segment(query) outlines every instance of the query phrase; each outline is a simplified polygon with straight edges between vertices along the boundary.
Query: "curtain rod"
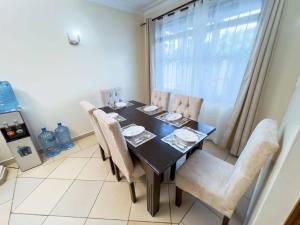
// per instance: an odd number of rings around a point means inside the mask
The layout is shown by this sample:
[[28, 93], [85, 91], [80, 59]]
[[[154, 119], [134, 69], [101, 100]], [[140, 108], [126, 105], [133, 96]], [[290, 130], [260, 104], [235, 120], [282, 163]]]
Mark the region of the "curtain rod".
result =
[[[158, 16], [151, 20], [153, 21], [159, 19], [160, 19], [166, 15], [171, 14], [172, 14], [177, 10], [189, 5], [194, 3], [200, 0], [194, 0], [190, 1], [179, 6], [175, 8], [170, 10], [170, 11], [164, 13]], [[146, 25], [146, 23], [143, 23], [139, 26], [143, 27], [142, 26]]]
[[196, 1], [200, 1], [198, 0], [194, 0], [190, 1], [173, 9], [156, 17], [153, 19], [152, 20], [152, 21], [162, 18], [164, 16], [174, 12], [174, 11], [179, 10], [179, 9], [189, 5], [196, 2]]
[[[177, 10], [178, 10], [184, 7], [196, 2], [196, 1], [200, 1], [198, 0], [194, 0], [190, 1], [175, 8], [162, 14], [158, 16], [151, 20], [154, 21], [161, 18], [166, 15], [173, 13]], [[139, 26], [143, 26], [147, 24], [146, 23], [143, 23]]]

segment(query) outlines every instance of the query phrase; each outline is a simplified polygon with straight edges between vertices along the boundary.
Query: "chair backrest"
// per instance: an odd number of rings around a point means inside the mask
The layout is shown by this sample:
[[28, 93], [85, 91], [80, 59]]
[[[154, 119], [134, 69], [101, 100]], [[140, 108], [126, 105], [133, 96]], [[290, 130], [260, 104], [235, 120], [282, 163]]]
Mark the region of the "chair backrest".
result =
[[133, 182], [133, 177], [134, 165], [131, 157], [128, 150], [127, 146], [126, 141], [122, 133], [120, 125], [118, 121], [113, 118], [108, 117], [105, 112], [99, 109], [98, 109], [93, 112], [93, 113], [95, 117], [99, 123], [102, 130], [107, 141], [109, 148], [111, 151], [112, 160], [122, 172], [129, 182]]
[[117, 88], [114, 88], [102, 90], [100, 92], [102, 99], [104, 105], [107, 106], [114, 106], [115, 104], [116, 103], [121, 101], [121, 88], [119, 87], [115, 87]]
[[107, 155], [108, 156], [110, 156], [110, 152], [106, 141], [102, 131], [98, 123], [92, 112], [96, 110], [96, 107], [87, 101], [83, 100], [85, 101], [81, 101], [80, 104], [82, 107], [87, 113], [92, 126], [96, 136], [97, 140], [99, 144]]
[[170, 94], [169, 92], [165, 92], [154, 90], [151, 93], [151, 105], [155, 105], [161, 107], [164, 111], [168, 110], [168, 106]]
[[225, 195], [228, 201], [229, 206], [235, 207], [242, 196], [247, 190], [251, 184], [258, 175], [260, 171], [263, 167], [268, 159], [279, 149], [278, 138], [278, 129], [277, 122], [273, 120], [269, 119], [264, 119], [256, 126], [238, 160], [235, 165], [233, 172], [225, 188]]
[[197, 121], [199, 116], [200, 111], [203, 101], [203, 99], [189, 96], [179, 95], [174, 95], [172, 99], [171, 110], [172, 112], [181, 113], [184, 117]]

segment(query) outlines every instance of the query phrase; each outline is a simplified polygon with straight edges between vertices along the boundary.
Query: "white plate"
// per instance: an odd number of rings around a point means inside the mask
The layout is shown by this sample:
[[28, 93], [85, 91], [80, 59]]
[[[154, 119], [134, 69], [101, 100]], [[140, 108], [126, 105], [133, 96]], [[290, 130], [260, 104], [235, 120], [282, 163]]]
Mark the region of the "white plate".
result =
[[146, 112], [151, 112], [157, 110], [159, 107], [155, 105], [149, 105], [151, 106], [146, 106], [142, 109]]
[[174, 131], [174, 135], [179, 139], [185, 142], [192, 143], [194, 143], [198, 141], [198, 136], [193, 132], [186, 129], [178, 129]]
[[107, 117], [116, 118], [120, 115], [118, 113], [113, 112], [106, 114], [109, 116]]
[[176, 121], [182, 118], [182, 114], [178, 113], [170, 113], [166, 116], [166, 120], [169, 121]]
[[144, 132], [145, 130], [145, 128], [141, 126], [131, 126], [127, 128], [123, 131], [123, 135], [126, 137], [133, 137], [138, 135]]
[[123, 107], [127, 106], [127, 102], [118, 102], [114, 104], [118, 107]]

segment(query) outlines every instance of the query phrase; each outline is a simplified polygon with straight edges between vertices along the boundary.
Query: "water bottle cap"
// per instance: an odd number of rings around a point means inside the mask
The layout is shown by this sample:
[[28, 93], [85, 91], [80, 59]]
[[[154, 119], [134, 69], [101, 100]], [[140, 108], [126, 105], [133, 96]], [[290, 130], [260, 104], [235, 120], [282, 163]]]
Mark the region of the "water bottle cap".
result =
[[57, 123], [58, 126], [62, 126], [62, 123], [60, 122]]
[[46, 131], [46, 128], [41, 128], [42, 131]]

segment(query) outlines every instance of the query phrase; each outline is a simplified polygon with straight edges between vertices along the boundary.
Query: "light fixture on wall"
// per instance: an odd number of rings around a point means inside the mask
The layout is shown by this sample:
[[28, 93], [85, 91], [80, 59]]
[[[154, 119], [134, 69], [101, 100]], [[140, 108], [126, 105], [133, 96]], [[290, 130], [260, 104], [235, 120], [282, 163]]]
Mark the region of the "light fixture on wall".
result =
[[68, 39], [69, 43], [69, 44], [74, 45], [78, 45], [80, 42], [80, 33], [77, 31], [73, 31], [75, 32], [71, 32], [67, 34]]

